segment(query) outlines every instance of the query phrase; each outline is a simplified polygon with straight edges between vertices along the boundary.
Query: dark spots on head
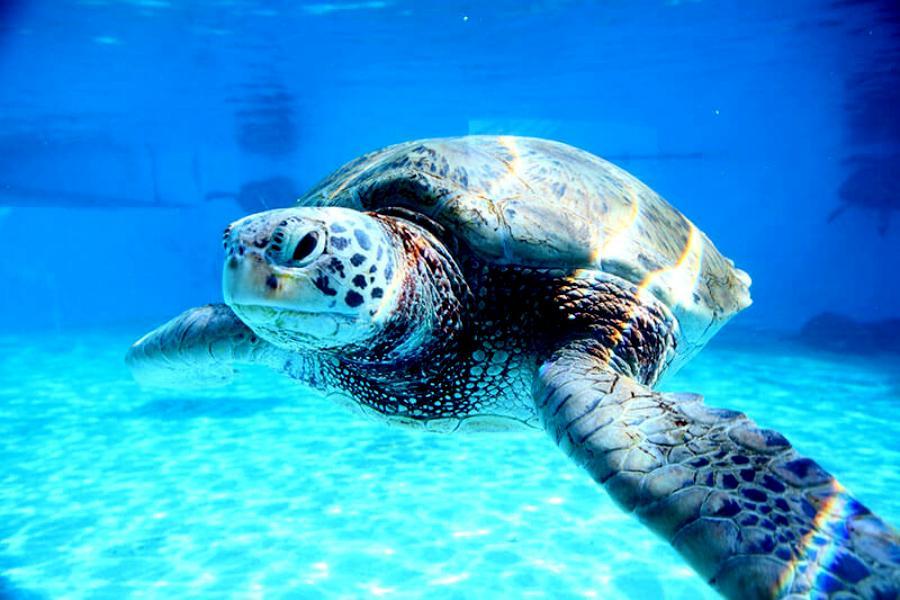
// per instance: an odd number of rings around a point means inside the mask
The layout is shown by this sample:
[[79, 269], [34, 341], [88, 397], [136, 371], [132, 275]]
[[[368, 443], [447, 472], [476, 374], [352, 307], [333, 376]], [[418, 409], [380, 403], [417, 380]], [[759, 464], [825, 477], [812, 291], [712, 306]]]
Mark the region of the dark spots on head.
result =
[[270, 274], [267, 278], [265, 283], [267, 287], [273, 290], [277, 290], [279, 285], [276, 277], [274, 274]]
[[367, 282], [365, 276], [361, 274], [357, 274], [352, 280], [352, 283], [357, 287], [363, 289], [367, 286]]
[[331, 244], [335, 249], [340, 250], [344, 249], [348, 246], [350, 242], [347, 238], [339, 237], [331, 237]]
[[732, 457], [732, 462], [735, 464], [739, 465], [748, 464], [749, 462], [749, 458], [745, 456], [741, 455], [736, 455]]
[[380, 261], [383, 255], [383, 246], [379, 245], [377, 249], [376, 257], [377, 258], [375, 259]]
[[777, 557], [784, 561], [788, 561], [792, 559], [791, 553], [789, 549], [785, 547], [779, 547], [775, 553]]
[[238, 254], [242, 256], [243, 256], [245, 252], [245, 248], [243, 245], [239, 245], [238, 248]]
[[730, 489], [734, 489], [738, 487], [738, 479], [731, 474], [725, 474], [722, 479], [722, 483], [724, 487]]
[[325, 294], [329, 296], [335, 296], [337, 293], [337, 291], [329, 286], [329, 279], [327, 275], [320, 273], [314, 281], [314, 285]]
[[378, 298], [382, 298], [383, 296], [383, 289], [379, 287], [374, 287], [371, 293], [372, 298], [376, 299]]
[[365, 262], [366, 258], [363, 254], [356, 253], [350, 259], [351, 263], [354, 267], [358, 267]]
[[354, 235], [361, 248], [364, 250], [368, 250], [371, 249], [371, 241], [367, 234], [363, 231], [359, 229], [354, 229]]
[[745, 481], [750, 482], [754, 481], [755, 473], [754, 469], [748, 468], [746, 469], [742, 469], [740, 472], [741, 478]]
[[331, 261], [330, 261], [328, 266], [331, 271], [339, 274], [341, 278], [345, 277], [344, 265], [342, 261], [336, 257], [332, 257]]
[[330, 230], [335, 233], [342, 233], [346, 231], [346, 228], [341, 225], [337, 223], [334, 223], [330, 225]]
[[258, 248], [265, 248], [269, 243], [269, 239], [267, 238], [262, 238], [254, 240], [254, 245]]
[[393, 269], [392, 265], [389, 264], [386, 268], [384, 273], [386, 281], [390, 281], [392, 278], [393, 273]]
[[363, 296], [356, 291], [350, 290], [352, 291], [348, 291], [345, 297], [345, 301], [347, 305], [354, 308], [357, 307], [363, 303]]
[[377, 270], [377, 265], [375, 265], [373, 264], [369, 269], [369, 273], [375, 273]]

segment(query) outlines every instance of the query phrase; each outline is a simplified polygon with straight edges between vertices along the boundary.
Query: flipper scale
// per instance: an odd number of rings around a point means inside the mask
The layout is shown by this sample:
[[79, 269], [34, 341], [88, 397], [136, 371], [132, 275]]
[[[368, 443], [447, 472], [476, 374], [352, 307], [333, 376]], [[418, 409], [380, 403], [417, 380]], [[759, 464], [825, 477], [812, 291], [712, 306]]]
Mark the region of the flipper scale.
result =
[[900, 586], [900, 539], [895, 531], [856, 500], [816, 462], [799, 455], [779, 432], [760, 428], [741, 412], [705, 406], [697, 394], [660, 393], [612, 371], [606, 364], [577, 346], [559, 351], [540, 368], [534, 391], [545, 427], [567, 453], [606, 489], [625, 510], [632, 511], [648, 526], [672, 544], [705, 579], [726, 597], [739, 599], [802, 597], [882, 599], [898, 597]]

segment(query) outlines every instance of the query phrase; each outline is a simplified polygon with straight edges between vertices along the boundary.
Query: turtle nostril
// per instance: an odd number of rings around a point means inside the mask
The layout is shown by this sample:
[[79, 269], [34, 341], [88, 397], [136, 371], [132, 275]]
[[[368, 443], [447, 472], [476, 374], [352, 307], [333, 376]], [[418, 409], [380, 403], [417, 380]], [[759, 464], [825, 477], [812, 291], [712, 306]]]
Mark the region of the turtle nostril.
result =
[[295, 248], [292, 256], [292, 260], [297, 261], [302, 261], [311, 255], [318, 245], [319, 234], [315, 231], [311, 231], [301, 238]]

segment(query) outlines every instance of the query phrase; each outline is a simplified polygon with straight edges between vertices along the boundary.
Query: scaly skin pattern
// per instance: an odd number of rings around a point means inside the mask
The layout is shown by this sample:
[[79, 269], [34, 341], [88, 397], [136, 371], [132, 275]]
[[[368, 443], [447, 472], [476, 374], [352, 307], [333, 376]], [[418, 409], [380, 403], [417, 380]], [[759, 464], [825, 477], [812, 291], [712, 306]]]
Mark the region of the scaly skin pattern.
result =
[[[662, 394], [651, 389], [678, 350], [677, 321], [666, 307], [623, 280], [605, 273], [488, 265], [472, 255], [454, 263], [413, 227], [401, 225], [407, 250], [419, 266], [419, 279], [398, 316], [408, 315], [422, 298], [440, 299], [435, 334], [415, 360], [382, 360], [377, 343], [346, 354], [286, 354], [254, 337], [224, 306], [201, 308], [199, 320], [189, 312], [141, 339], [129, 358], [138, 375], [160, 369], [166, 374], [217, 371], [228, 362], [263, 362], [390, 423], [441, 431], [488, 430], [543, 425], [560, 446], [606, 488], [617, 502], [674, 545], [709, 583], [729, 598], [896, 598], [900, 550], [895, 532], [846, 493], [835, 480], [812, 461], [798, 456], [778, 433], [761, 430], [739, 412], [706, 408], [695, 394]], [[216, 318], [197, 328], [212, 310]]]
[[224, 385], [231, 381], [234, 371], [234, 365], [240, 363], [278, 365], [280, 352], [264, 342], [225, 306], [212, 304], [189, 310], [149, 333], [133, 344], [126, 357], [126, 362], [139, 382], [146, 385], [169, 385], [180, 382], [203, 386]]
[[[585, 332], [598, 338], [618, 340], [609, 356], [610, 364], [646, 383], [655, 382], [676, 352], [675, 326], [671, 316], [656, 303], [635, 310], [621, 299], [638, 290], [615, 276], [583, 270], [576, 278], [560, 269], [524, 268], [490, 265], [471, 255], [457, 263], [434, 249], [433, 239], [410, 225], [397, 224], [396, 229], [411, 261], [417, 265], [419, 276], [404, 291], [396, 327], [388, 327], [382, 338], [359, 348], [336, 353], [322, 363], [324, 381], [332, 382], [333, 393], [350, 396], [364, 412], [392, 423], [441, 431], [470, 430], [498, 430], [523, 427], [541, 427], [531, 398], [532, 383], [540, 360], [553, 345]], [[415, 354], [401, 360], [390, 354], [397, 345], [389, 338], [402, 337], [402, 325], [422, 320], [422, 298], [432, 298], [436, 322], [430, 339], [421, 340]]]
[[[358, 347], [307, 353], [283, 351], [259, 338], [225, 306], [213, 305], [188, 311], [139, 340], [129, 352], [128, 362], [141, 381], [164, 383], [211, 373], [224, 382], [230, 378], [235, 363], [264, 363], [367, 414], [396, 424], [440, 431], [533, 428], [541, 426], [531, 398], [532, 382], [540, 360], [554, 343], [583, 330], [598, 336], [614, 336], [628, 318], [632, 321], [612, 356], [613, 365], [645, 381], [655, 381], [675, 351], [670, 324], [659, 339], [648, 335], [666, 317], [654, 309], [632, 313], [620, 302], [622, 279], [588, 270], [574, 278], [563, 269], [526, 268], [492, 265], [471, 254], [455, 262], [431, 235], [411, 223], [386, 218], [417, 275], [403, 286], [399, 308], [380, 337]], [[431, 335], [416, 339], [403, 356], [397, 354], [398, 341], [408, 335], [411, 325], [431, 320]], [[591, 304], [602, 297], [602, 305]]]
[[[698, 395], [654, 392], [633, 367], [623, 369], [613, 355], [623, 345], [618, 334], [595, 329], [593, 334], [565, 342], [548, 356], [535, 379], [535, 403], [545, 428], [564, 451], [601, 483], [622, 508], [633, 513], [676, 548], [711, 585], [728, 598], [897, 598], [900, 591], [900, 539], [894, 530], [849, 495], [837, 481], [813, 461], [797, 454], [784, 437], [774, 431], [760, 429], [740, 412], [706, 407]], [[646, 301], [620, 293], [610, 302], [624, 311], [646, 312]], [[650, 331], [649, 339], [658, 339], [668, 325], [663, 321]], [[591, 304], [603, 304], [603, 299], [592, 297]], [[639, 356], [636, 364], [647, 365]]]

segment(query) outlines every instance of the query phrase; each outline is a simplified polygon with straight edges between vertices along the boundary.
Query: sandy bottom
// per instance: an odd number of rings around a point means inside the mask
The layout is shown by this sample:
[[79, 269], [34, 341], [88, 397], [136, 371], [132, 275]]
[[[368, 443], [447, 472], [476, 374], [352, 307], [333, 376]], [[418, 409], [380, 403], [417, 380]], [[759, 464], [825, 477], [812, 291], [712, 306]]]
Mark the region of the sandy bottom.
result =
[[[438, 598], [508, 597], [697, 599], [715, 597], [670, 548], [624, 514], [540, 432], [446, 436], [394, 429], [347, 413], [269, 373], [251, 373], [227, 389], [185, 393], [143, 391], [130, 381], [121, 357], [136, 334], [94, 333], [67, 336], [0, 338], [0, 598], [240, 597], [291, 598], [345, 597]], [[721, 340], [690, 364], [668, 388], [705, 393], [710, 403], [745, 411], [762, 424], [785, 433], [798, 448], [827, 467], [866, 504], [890, 522], [900, 525], [900, 370], [896, 360], [813, 354], [785, 343], [761, 342]]]

